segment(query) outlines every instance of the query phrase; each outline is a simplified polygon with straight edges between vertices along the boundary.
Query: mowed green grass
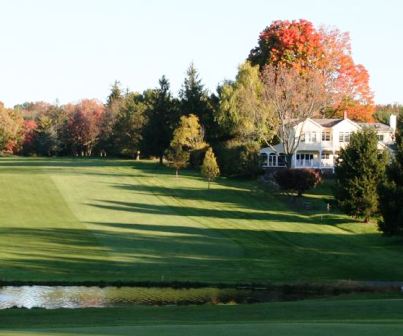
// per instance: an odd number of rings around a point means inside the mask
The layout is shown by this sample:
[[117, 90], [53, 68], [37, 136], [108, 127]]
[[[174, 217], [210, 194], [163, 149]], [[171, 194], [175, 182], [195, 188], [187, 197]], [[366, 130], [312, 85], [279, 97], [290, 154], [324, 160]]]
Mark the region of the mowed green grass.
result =
[[194, 281], [211, 283], [325, 281], [348, 279], [355, 280], [403, 280], [403, 246], [401, 238], [383, 238], [377, 231], [375, 224], [361, 224], [340, 213], [327, 213], [322, 193], [328, 189], [323, 188], [308, 196], [314, 210], [302, 211], [292, 210], [293, 204], [285, 202], [282, 198], [259, 189], [255, 182], [220, 179], [207, 191], [207, 183], [195, 172], [186, 172], [177, 179], [171, 170], [158, 168], [155, 162], [139, 162], [114, 160], [18, 158], [0, 158], [0, 280], [49, 281]]
[[34, 310], [13, 309], [0, 311], [0, 335], [5, 336], [101, 335], [172, 336], [176, 335], [211, 336], [271, 335], [280, 336], [348, 336], [367, 335], [401, 336], [403, 332], [403, 300], [401, 296], [396, 296], [374, 298], [364, 297], [342, 297], [330, 300], [310, 300], [295, 302], [282, 302], [250, 305], [200, 306], [174, 306], [158, 307], [136, 306], [128, 308], [84, 309], [73, 310], [69, 309], [47, 310], [38, 309]]

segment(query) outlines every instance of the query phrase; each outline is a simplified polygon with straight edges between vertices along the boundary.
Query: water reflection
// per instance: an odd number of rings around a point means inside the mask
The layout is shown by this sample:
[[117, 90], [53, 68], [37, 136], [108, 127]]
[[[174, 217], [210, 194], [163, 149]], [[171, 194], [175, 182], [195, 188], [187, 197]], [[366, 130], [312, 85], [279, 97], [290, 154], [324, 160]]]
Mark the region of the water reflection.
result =
[[264, 294], [255, 291], [238, 289], [198, 288], [182, 289], [164, 288], [124, 287], [104, 287], [64, 286], [6, 286], [0, 288], [0, 309], [4, 309], [14, 307], [19, 307], [32, 308], [36, 307], [49, 309], [66, 308], [107, 307], [118, 307], [136, 304], [161, 305], [174, 304], [178, 305], [183, 304], [199, 304], [210, 303], [214, 304], [223, 303], [225, 304], [232, 303], [258, 302], [264, 299]]

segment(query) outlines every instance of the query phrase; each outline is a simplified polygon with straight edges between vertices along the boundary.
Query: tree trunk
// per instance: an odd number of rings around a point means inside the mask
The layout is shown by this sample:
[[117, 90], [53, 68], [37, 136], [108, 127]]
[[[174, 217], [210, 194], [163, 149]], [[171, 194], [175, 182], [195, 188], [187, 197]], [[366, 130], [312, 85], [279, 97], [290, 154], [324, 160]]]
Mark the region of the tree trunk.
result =
[[287, 168], [291, 168], [292, 166], [292, 158], [293, 154], [287, 154], [286, 157], [286, 164]]
[[208, 191], [210, 188], [210, 179], [208, 179]]
[[163, 163], [163, 155], [162, 153], [159, 157], [159, 163], [162, 167]]
[[179, 174], [179, 169], [176, 169], [176, 178], [178, 178]]

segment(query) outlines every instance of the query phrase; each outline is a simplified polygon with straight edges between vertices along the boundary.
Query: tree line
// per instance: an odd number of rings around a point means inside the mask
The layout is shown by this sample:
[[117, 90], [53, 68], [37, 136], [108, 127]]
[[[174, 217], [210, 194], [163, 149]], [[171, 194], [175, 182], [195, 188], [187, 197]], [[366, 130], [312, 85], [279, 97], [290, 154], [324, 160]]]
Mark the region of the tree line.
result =
[[[369, 76], [364, 66], [354, 63], [348, 34], [332, 28], [315, 27], [311, 22], [305, 20], [285, 21], [274, 21], [259, 34], [257, 46], [251, 50], [245, 62], [240, 65], [235, 80], [222, 82], [214, 93], [209, 93], [204, 86], [195, 67], [191, 64], [177, 98], [171, 93], [168, 79], [162, 76], [156, 88], [139, 93], [124, 90], [118, 82], [114, 84], [105, 104], [95, 100], [85, 99], [75, 104], [24, 103], [11, 109], [0, 106], [0, 151], [7, 151], [26, 155], [136, 156], [139, 151], [143, 157], [158, 157], [161, 163], [171, 143], [174, 131], [178, 126], [182, 116], [196, 115], [202, 131], [204, 140], [213, 148], [223, 173], [227, 175], [253, 174], [256, 170], [259, 150], [262, 144], [272, 144], [281, 139], [285, 144], [286, 155], [291, 156], [297, 143], [288, 143], [287, 124], [290, 119], [301, 119], [318, 116], [340, 116], [347, 109], [351, 118], [362, 121], [372, 120], [375, 109], [372, 92], [369, 87]], [[193, 149], [189, 159], [192, 164], [198, 164], [198, 149]]]

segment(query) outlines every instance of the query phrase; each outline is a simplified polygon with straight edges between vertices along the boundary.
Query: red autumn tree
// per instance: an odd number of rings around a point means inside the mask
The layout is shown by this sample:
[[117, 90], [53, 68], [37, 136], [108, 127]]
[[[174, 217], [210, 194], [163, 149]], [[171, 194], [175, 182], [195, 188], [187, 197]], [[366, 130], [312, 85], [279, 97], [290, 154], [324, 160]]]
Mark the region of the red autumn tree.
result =
[[23, 133], [22, 144], [21, 153], [25, 155], [33, 154], [35, 151], [35, 147], [34, 143], [35, 139], [35, 132], [37, 128], [37, 123], [33, 120], [24, 120], [23, 127]]
[[253, 65], [259, 65], [262, 71], [266, 65], [293, 67], [302, 73], [310, 68], [322, 71], [326, 76], [330, 90], [334, 97], [334, 104], [330, 108], [329, 114], [341, 116], [345, 110], [352, 119], [363, 121], [371, 121], [374, 110], [373, 95], [369, 87], [369, 75], [364, 66], [355, 64], [352, 58], [350, 38], [348, 33], [343, 33], [336, 29], [329, 30], [324, 28], [316, 29], [312, 23], [306, 20], [297, 20], [293, 21], [275, 21], [261, 32], [258, 42], [258, 46], [251, 50], [248, 59]]
[[104, 111], [104, 107], [102, 103], [95, 100], [84, 99], [75, 105], [69, 105], [65, 107], [68, 114], [68, 118], [66, 127], [66, 131], [70, 142], [71, 149], [74, 155], [91, 156], [91, 153], [100, 132], [100, 122]]

